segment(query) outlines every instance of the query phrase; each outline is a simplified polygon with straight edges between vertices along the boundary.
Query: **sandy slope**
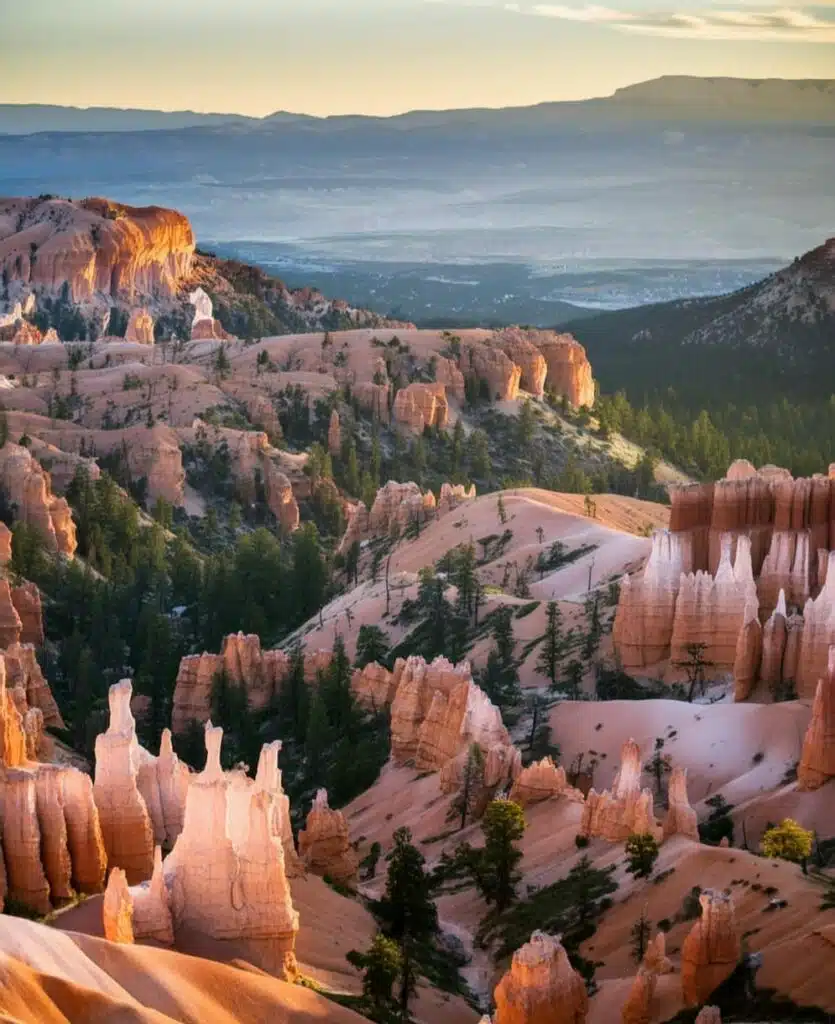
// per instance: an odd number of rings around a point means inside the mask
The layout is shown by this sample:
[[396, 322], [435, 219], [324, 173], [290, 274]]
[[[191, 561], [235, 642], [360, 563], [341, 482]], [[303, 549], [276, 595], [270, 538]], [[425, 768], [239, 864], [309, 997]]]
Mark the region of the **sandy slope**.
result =
[[70, 1021], [74, 1024], [128, 1024], [169, 1024], [176, 1021], [186, 1024], [284, 1024], [310, 1022], [358, 1022], [363, 1019], [352, 1011], [340, 1007], [312, 991], [257, 973], [146, 946], [122, 946], [87, 936], [65, 933], [29, 921], [1, 916], [0, 921], [0, 1011], [25, 1024], [47, 1024]]

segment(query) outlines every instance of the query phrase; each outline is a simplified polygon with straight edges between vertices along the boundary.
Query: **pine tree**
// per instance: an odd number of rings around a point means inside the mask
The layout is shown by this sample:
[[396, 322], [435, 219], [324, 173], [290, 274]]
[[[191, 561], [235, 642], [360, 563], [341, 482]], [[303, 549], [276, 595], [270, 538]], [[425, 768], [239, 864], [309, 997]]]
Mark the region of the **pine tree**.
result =
[[552, 690], [557, 690], [561, 659], [564, 653], [565, 643], [561, 628], [561, 611], [556, 601], [550, 601], [547, 606], [546, 615], [546, 629], [542, 642], [539, 658], [537, 662], [537, 671], [549, 680]]
[[651, 924], [647, 916], [647, 907], [645, 903], [642, 909], [641, 914], [639, 918], [632, 927], [630, 934], [631, 936], [631, 951], [634, 962], [640, 966], [644, 958], [651, 933]]
[[303, 621], [315, 613], [324, 602], [325, 591], [327, 583], [327, 569], [320, 549], [318, 532], [314, 523], [303, 523], [293, 536], [293, 598], [299, 621]]
[[466, 826], [468, 818], [472, 818], [476, 814], [483, 795], [484, 779], [484, 757], [480, 747], [477, 743], [472, 743], [469, 748], [466, 761], [463, 770], [459, 790], [451, 805], [448, 820], [460, 818], [459, 830]]
[[377, 932], [367, 952], [350, 951], [345, 958], [354, 966], [363, 971], [363, 996], [371, 1013], [376, 1020], [383, 1019], [395, 1009], [392, 991], [395, 982], [403, 967], [403, 959], [399, 945], [381, 933]]
[[305, 668], [304, 649], [300, 644], [296, 644], [291, 653], [288, 673], [282, 682], [278, 697], [279, 713], [283, 721], [288, 723], [290, 730], [297, 741], [304, 740], [308, 725], [307, 718], [310, 705], [308, 686], [305, 679]]
[[507, 514], [505, 505], [503, 495], [500, 493], [497, 499], [497, 513], [500, 523], [504, 526], [507, 522]]
[[576, 659], [572, 659], [566, 667], [565, 683], [565, 687], [571, 700], [579, 700], [582, 686], [584, 671], [582, 663]]
[[479, 866], [476, 873], [476, 883], [486, 901], [495, 906], [498, 913], [504, 910], [516, 899], [516, 889], [522, 877], [517, 867], [523, 855], [515, 845], [522, 837], [525, 830], [525, 819], [521, 806], [507, 799], [496, 799], [489, 804], [482, 820], [482, 829], [485, 839], [485, 844], [479, 860]]
[[389, 637], [379, 626], [371, 624], [365, 624], [360, 627], [357, 640], [356, 648], [355, 667], [361, 668], [370, 663], [384, 664], [390, 649]]
[[628, 863], [627, 870], [637, 878], [644, 878], [649, 877], [659, 853], [659, 844], [650, 833], [639, 834], [634, 833], [627, 839], [625, 847]]
[[660, 799], [663, 795], [663, 786], [664, 776], [671, 772], [672, 768], [670, 755], [665, 755], [663, 752], [665, 741], [663, 737], [656, 737], [654, 744], [654, 751], [653, 755], [644, 766], [644, 770], [654, 776], [656, 783], [656, 794]]
[[476, 558], [474, 546], [471, 541], [468, 545], [463, 545], [457, 550], [452, 573], [452, 581], [458, 592], [456, 603], [457, 611], [469, 619], [472, 613], [478, 581], [476, 573]]
[[306, 779], [311, 787], [318, 787], [326, 781], [325, 770], [325, 759], [332, 742], [332, 733], [329, 722], [327, 709], [320, 692], [321, 685], [312, 697], [305, 736]]
[[505, 606], [495, 612], [492, 634], [494, 645], [489, 653], [486, 667], [482, 677], [482, 687], [493, 702], [501, 709], [518, 704], [521, 699], [518, 674], [514, 655], [515, 645], [512, 623], [512, 608]]
[[377, 907], [388, 936], [399, 943], [402, 957], [399, 1007], [405, 1017], [408, 1013], [408, 1002], [416, 986], [415, 957], [417, 945], [428, 941], [438, 930], [437, 910], [432, 898], [432, 878], [425, 870], [425, 858], [411, 842], [412, 836], [409, 829], [401, 827], [393, 834], [393, 847], [387, 857], [388, 868], [385, 892]]
[[352, 668], [346, 652], [343, 637], [337, 636], [334, 643], [330, 663], [325, 671], [319, 688], [327, 713], [329, 723], [336, 734], [342, 734], [353, 720], [355, 707], [351, 688]]
[[355, 496], [359, 496], [361, 488], [360, 483], [360, 475], [356, 445], [352, 438], [348, 447], [347, 462], [345, 473], [345, 487], [349, 494]]

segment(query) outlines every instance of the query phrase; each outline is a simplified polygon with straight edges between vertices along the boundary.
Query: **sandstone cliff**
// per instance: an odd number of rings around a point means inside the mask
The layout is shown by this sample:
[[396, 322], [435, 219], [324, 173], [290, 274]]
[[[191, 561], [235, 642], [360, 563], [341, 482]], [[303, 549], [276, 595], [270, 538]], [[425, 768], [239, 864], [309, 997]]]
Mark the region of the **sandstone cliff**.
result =
[[11, 293], [58, 296], [66, 286], [69, 298], [76, 303], [99, 299], [103, 305], [117, 299], [133, 303], [142, 298], [172, 298], [191, 271], [195, 239], [187, 219], [179, 213], [155, 207], [135, 208], [101, 199], [89, 199], [76, 202], [60, 199], [10, 199], [0, 202], [0, 265], [9, 276]]
[[139, 307], [131, 311], [125, 334], [124, 341], [133, 343], [149, 345], [153, 345], [155, 341], [154, 330], [154, 322], [153, 318], [147, 309]]
[[111, 871], [102, 904], [103, 928], [105, 938], [112, 942], [132, 944], [134, 940], [133, 925], [133, 903], [124, 871], [117, 867]]
[[827, 780], [835, 776], [835, 646], [830, 651], [827, 675], [819, 681], [812, 708], [812, 717], [805, 735], [800, 762], [798, 766], [798, 788], [805, 790], [819, 789]]
[[412, 383], [396, 392], [392, 412], [393, 422], [417, 434], [422, 434], [426, 427], [446, 428], [449, 422], [449, 408], [444, 384], [434, 383]]

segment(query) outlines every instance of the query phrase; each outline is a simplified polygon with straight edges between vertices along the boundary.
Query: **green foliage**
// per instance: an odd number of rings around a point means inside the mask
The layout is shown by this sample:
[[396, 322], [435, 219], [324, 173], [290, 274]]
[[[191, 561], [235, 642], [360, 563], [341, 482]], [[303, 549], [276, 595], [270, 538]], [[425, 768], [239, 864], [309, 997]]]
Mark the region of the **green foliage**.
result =
[[469, 748], [458, 791], [451, 804], [447, 820], [458, 820], [460, 830], [466, 826], [468, 819], [472, 819], [476, 815], [483, 798], [484, 788], [484, 757], [480, 747], [477, 743], [472, 743]]
[[656, 839], [649, 833], [641, 834], [633, 833], [626, 841], [625, 847], [628, 863], [627, 870], [637, 878], [649, 878], [659, 853], [659, 845]]
[[512, 607], [502, 605], [494, 614], [492, 621], [492, 630], [493, 646], [488, 655], [487, 663], [480, 680], [481, 687], [493, 703], [502, 709], [518, 705], [521, 701], [521, 693], [517, 665], [515, 658], [515, 641], [512, 622]]
[[524, 813], [519, 805], [507, 799], [498, 799], [491, 802], [486, 809], [482, 822], [485, 844], [478, 857], [474, 873], [476, 885], [487, 903], [493, 905], [499, 914], [516, 900], [516, 889], [522, 877], [517, 867], [523, 855], [515, 844], [522, 838], [525, 830]]
[[814, 832], [805, 829], [792, 819], [786, 818], [778, 825], [766, 830], [762, 837], [760, 847], [764, 857], [776, 858], [804, 864], [811, 854]]
[[639, 965], [642, 963], [651, 935], [651, 922], [648, 920], [646, 904], [642, 909], [641, 914], [632, 927], [630, 933], [631, 942], [630, 946], [632, 958], [635, 963]]
[[393, 986], [403, 968], [403, 956], [397, 943], [378, 932], [375, 936], [369, 949], [364, 953], [353, 951], [349, 952], [346, 957], [351, 964], [363, 972], [363, 999], [366, 1004], [364, 1008], [372, 1020], [385, 1024], [396, 1019], [397, 1007], [392, 995]]
[[712, 845], [719, 845], [723, 838], [727, 838], [730, 844], [733, 845], [734, 833], [733, 819], [729, 816], [733, 808], [725, 799], [722, 794], [717, 794], [709, 798], [705, 802], [711, 809], [708, 818], [699, 824], [699, 835], [702, 842]]
[[390, 650], [390, 644], [389, 637], [382, 628], [375, 624], [365, 624], [360, 627], [357, 637], [355, 667], [361, 668], [370, 663], [385, 664]]
[[549, 681], [552, 689], [557, 689], [561, 662], [566, 650], [566, 639], [562, 631], [562, 618], [559, 606], [556, 601], [550, 601], [547, 606], [546, 615], [546, 630], [543, 636], [540, 652], [536, 667], [538, 672]]

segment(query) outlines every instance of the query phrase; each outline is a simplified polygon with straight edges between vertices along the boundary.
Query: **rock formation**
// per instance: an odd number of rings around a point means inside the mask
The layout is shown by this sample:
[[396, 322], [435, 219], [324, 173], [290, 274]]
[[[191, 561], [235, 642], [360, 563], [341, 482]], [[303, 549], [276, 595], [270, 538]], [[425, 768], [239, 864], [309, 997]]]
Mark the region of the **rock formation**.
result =
[[495, 990], [496, 1012], [494, 1016], [495, 1024], [585, 1024], [588, 1012], [588, 997], [585, 984], [579, 974], [572, 968], [565, 951], [558, 939], [537, 931], [533, 933], [529, 942], [514, 953], [510, 969], [502, 978]]
[[368, 412], [372, 418], [387, 425], [390, 421], [390, 406], [391, 384], [380, 384], [364, 381], [353, 386], [352, 392], [360, 407]]
[[327, 790], [319, 789], [306, 821], [306, 829], [299, 832], [299, 853], [307, 869], [318, 875], [326, 876], [339, 883], [350, 883], [355, 880], [358, 868], [358, 860], [355, 852], [351, 846], [348, 825], [342, 812], [329, 808]]
[[173, 923], [170, 904], [171, 898], [165, 882], [162, 856], [160, 847], [155, 848], [153, 873], [150, 880], [134, 887], [129, 890], [133, 908], [132, 923], [134, 937], [138, 940], [152, 940], [163, 945], [173, 945], [174, 940]]
[[171, 730], [165, 728], [162, 732], [159, 757], [154, 757], [140, 746], [137, 776], [137, 787], [150, 817], [155, 844], [170, 850], [182, 830], [190, 772], [173, 751]]
[[417, 434], [422, 434], [425, 427], [435, 427], [445, 429], [449, 421], [449, 408], [444, 385], [436, 383], [413, 383], [397, 391], [392, 411], [393, 422]]
[[795, 679], [798, 697], [809, 699], [814, 696], [818, 683], [827, 673], [830, 647], [835, 643], [835, 551], [831, 551], [828, 558], [826, 582], [817, 597], [807, 601], [803, 610], [803, 623], [800, 638]]
[[564, 768], [556, 765], [550, 757], [546, 757], [541, 760], [533, 763], [522, 769], [514, 781], [509, 794], [510, 799], [524, 807], [556, 797], [564, 796], [573, 801], [583, 802], [584, 798], [580, 791], [568, 785]]
[[698, 842], [699, 838], [697, 814], [690, 804], [687, 792], [687, 770], [677, 765], [672, 771], [668, 787], [668, 808], [663, 825], [663, 835], [665, 839], [673, 835], [681, 835]]
[[684, 941], [681, 953], [682, 995], [686, 1006], [699, 1006], [705, 1003], [713, 992], [736, 969], [741, 953], [741, 942], [735, 920], [732, 900], [728, 894], [706, 889], [700, 896], [701, 916], [694, 924]]
[[673, 970], [672, 963], [666, 955], [666, 937], [664, 931], [658, 931], [654, 937], [648, 942], [642, 963], [645, 968], [660, 975], [669, 973]]
[[627, 1000], [622, 1009], [621, 1018], [623, 1024], [651, 1024], [653, 1016], [653, 1003], [658, 975], [653, 971], [641, 966], [638, 970], [636, 977]]
[[87, 199], [77, 202], [55, 198], [0, 200], [0, 267], [6, 271], [12, 294], [19, 288], [57, 298], [66, 285], [71, 302], [98, 302], [108, 310], [113, 299], [134, 304], [140, 297], [172, 299], [193, 267], [194, 237], [188, 220], [177, 212], [156, 207], [135, 208], [101, 199]]
[[744, 612], [742, 628], [738, 634], [733, 668], [734, 690], [734, 699], [738, 702], [747, 700], [755, 686], [764, 654], [764, 643], [763, 630], [759, 621], [756, 601], [749, 599]]
[[3, 652], [7, 679], [10, 686], [24, 690], [27, 707], [38, 708], [42, 712], [44, 725], [49, 728], [64, 729], [65, 725], [48, 683], [43, 675], [32, 644], [12, 644]]
[[125, 871], [129, 884], [136, 884], [150, 877], [153, 869], [154, 831], [148, 809], [138, 787], [141, 754], [135, 731], [135, 723], [130, 710], [131, 684], [128, 679], [111, 686], [109, 693], [110, 721], [107, 731], [97, 737], [95, 745], [95, 777], [94, 790], [109, 867], [120, 867]]
[[102, 911], [104, 935], [107, 940], [119, 943], [132, 944], [134, 940], [133, 925], [133, 902], [124, 871], [117, 867], [111, 871], [103, 898]]
[[508, 328], [496, 334], [496, 341], [501, 349], [520, 369], [520, 387], [534, 397], [540, 399], [544, 397], [545, 385], [548, 368], [545, 357], [520, 328]]
[[195, 311], [191, 329], [191, 340], [229, 340], [230, 336], [223, 328], [219, 321], [213, 318], [213, 307], [212, 300], [202, 288], [198, 287], [189, 295], [189, 300]]
[[550, 332], [542, 332], [535, 343], [542, 353], [547, 365], [546, 387], [558, 396], [566, 398], [569, 404], [575, 408], [585, 407], [592, 408], [595, 400], [595, 386], [592, 374], [592, 369], [583, 346], [570, 335], [550, 335]]
[[292, 960], [299, 915], [294, 910], [285, 872], [283, 844], [274, 827], [274, 800], [267, 791], [221, 770], [220, 759], [222, 730], [206, 726], [207, 761], [205, 769], [192, 779], [188, 792], [184, 828], [164, 864], [165, 881], [171, 893], [174, 930], [188, 928], [218, 940], [235, 940], [236, 947], [244, 946], [248, 960], [268, 972], [280, 974]]
[[146, 308], [136, 308], [131, 312], [125, 334], [124, 340], [128, 342], [146, 345], [153, 345], [155, 341], [154, 326], [154, 321], [152, 316]]
[[11, 559], [12, 555], [12, 532], [5, 523], [0, 522], [0, 567], [5, 567]]
[[521, 367], [514, 363], [501, 349], [482, 345], [469, 344], [463, 349], [460, 366], [465, 377], [473, 376], [484, 383], [491, 401], [505, 401], [517, 399], [521, 377]]
[[0, 579], [0, 647], [4, 648], [16, 643], [20, 640], [22, 629], [21, 620], [12, 600], [11, 588], [7, 579]]
[[580, 829], [580, 833], [588, 837], [599, 837], [615, 843], [625, 842], [632, 834], [650, 834], [659, 842], [663, 837], [663, 831], [655, 819], [652, 790], [641, 788], [642, 763], [639, 746], [631, 739], [623, 745], [620, 769], [614, 781], [613, 789], [598, 794], [592, 787], [586, 798]]
[[696, 1019], [695, 1024], [722, 1024], [722, 1017], [719, 1008], [713, 1006], [703, 1007]]
[[6, 492], [9, 502], [16, 507], [16, 518], [26, 522], [35, 529], [48, 549], [72, 557], [77, 545], [76, 531], [69, 506], [65, 499], [52, 495], [49, 473], [43, 470], [25, 447], [7, 441], [0, 451], [0, 484]]
[[24, 644], [40, 646], [44, 643], [44, 634], [41, 595], [36, 583], [25, 582], [10, 589], [12, 602], [21, 622], [21, 628], [20, 641]]
[[333, 409], [330, 417], [328, 433], [328, 453], [336, 457], [341, 451], [341, 429], [339, 413], [336, 409]]
[[812, 717], [804, 738], [801, 757], [798, 767], [798, 788], [802, 790], [812, 790], [820, 788], [829, 778], [835, 777], [835, 646], [830, 651], [827, 675], [819, 680], [812, 708]]

